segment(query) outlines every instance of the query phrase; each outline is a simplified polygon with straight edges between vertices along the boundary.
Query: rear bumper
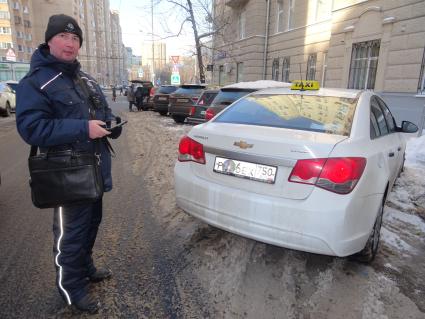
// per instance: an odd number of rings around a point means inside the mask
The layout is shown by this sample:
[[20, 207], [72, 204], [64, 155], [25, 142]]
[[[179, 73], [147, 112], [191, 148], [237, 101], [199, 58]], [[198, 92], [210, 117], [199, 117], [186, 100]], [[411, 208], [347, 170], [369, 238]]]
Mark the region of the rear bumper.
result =
[[205, 119], [203, 118], [191, 117], [187, 117], [186, 120], [187, 123], [192, 124], [200, 124], [205, 123]]
[[158, 112], [168, 112], [168, 103], [160, 103], [156, 102], [158, 103], [154, 103], [154, 110]]
[[346, 197], [330, 193], [329, 198], [324, 200], [323, 190], [319, 189], [313, 191], [307, 200], [294, 200], [258, 194], [217, 184], [197, 177], [190, 168], [190, 164], [177, 162], [174, 171], [175, 180], [176, 202], [178, 206], [188, 213], [210, 224], [236, 234], [266, 243], [288, 248], [309, 252], [342, 257], [354, 254], [363, 248], [369, 236], [375, 217], [371, 216], [370, 220], [366, 221], [358, 216], [360, 211], [367, 211], [374, 215], [378, 210], [380, 199], [379, 195], [359, 199], [354, 202]]

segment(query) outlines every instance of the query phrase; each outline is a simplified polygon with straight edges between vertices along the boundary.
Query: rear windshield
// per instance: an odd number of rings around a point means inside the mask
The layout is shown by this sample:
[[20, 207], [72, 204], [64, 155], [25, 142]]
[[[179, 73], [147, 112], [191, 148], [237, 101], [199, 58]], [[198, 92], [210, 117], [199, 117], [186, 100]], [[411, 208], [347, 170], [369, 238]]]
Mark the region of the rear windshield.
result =
[[163, 86], [159, 88], [156, 92], [156, 93], [169, 94], [177, 90], [177, 87], [171, 86]]
[[252, 92], [253, 91], [220, 91], [213, 101], [211, 105], [212, 107], [220, 105], [229, 105], [240, 98]]
[[222, 113], [214, 122], [230, 123], [265, 126], [285, 128], [309, 131], [313, 131], [346, 136], [350, 135], [352, 121], [357, 103], [357, 98], [353, 99], [338, 97], [315, 96], [301, 95], [253, 95], [240, 100]]
[[200, 88], [196, 87], [194, 88], [180, 87], [182, 88], [178, 88], [174, 93], [179, 94], [193, 94], [200, 95], [202, 93], [203, 89], [204, 88]]
[[216, 97], [217, 93], [218, 92], [204, 92], [200, 98], [197, 103], [198, 105], [209, 106], [215, 97]]

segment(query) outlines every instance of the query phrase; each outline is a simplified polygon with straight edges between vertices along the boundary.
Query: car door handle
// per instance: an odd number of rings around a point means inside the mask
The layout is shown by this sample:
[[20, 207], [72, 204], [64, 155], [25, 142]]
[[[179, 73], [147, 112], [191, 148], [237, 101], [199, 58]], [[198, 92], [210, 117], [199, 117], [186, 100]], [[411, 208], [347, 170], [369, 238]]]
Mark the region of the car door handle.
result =
[[390, 157], [394, 157], [395, 153], [393, 152], [391, 152], [387, 155]]

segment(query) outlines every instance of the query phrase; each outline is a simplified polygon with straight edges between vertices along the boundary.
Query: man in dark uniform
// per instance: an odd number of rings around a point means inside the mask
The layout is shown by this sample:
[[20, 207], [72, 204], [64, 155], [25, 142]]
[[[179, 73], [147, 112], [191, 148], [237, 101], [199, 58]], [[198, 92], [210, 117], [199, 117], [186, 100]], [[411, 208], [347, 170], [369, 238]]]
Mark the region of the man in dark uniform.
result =
[[[105, 191], [112, 190], [111, 165], [111, 156], [106, 137], [117, 138], [121, 133], [121, 128], [114, 128], [111, 133], [103, 127], [109, 125], [114, 118], [103, 94], [99, 86], [94, 79], [80, 70], [80, 64], [76, 58], [83, 41], [82, 31], [75, 20], [71, 17], [62, 14], [51, 16], [45, 33], [45, 43], [41, 44], [32, 56], [30, 70], [26, 77], [20, 81], [17, 91], [16, 121], [18, 130], [21, 136], [28, 144], [38, 146], [42, 152], [48, 149], [62, 149], [71, 147], [76, 150], [95, 151], [95, 140], [100, 142], [101, 168]], [[94, 313], [98, 311], [100, 304], [88, 294], [88, 282], [98, 282], [111, 276], [111, 270], [95, 267], [92, 257], [92, 251], [102, 216], [102, 199], [94, 203], [54, 208], [53, 228], [54, 236], [54, 257], [57, 274], [56, 282], [59, 292], [66, 302], [83, 311]], [[120, 123], [119, 118], [114, 119]]]

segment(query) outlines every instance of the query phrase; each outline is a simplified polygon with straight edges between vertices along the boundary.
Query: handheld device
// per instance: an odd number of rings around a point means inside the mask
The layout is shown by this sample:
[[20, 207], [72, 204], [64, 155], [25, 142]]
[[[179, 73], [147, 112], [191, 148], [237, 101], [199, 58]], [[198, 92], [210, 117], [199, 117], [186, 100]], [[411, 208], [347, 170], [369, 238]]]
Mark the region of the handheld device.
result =
[[123, 125], [127, 123], [128, 121], [125, 120], [112, 126], [108, 128], [105, 129], [108, 131], [112, 131], [114, 128], [123, 126]]

